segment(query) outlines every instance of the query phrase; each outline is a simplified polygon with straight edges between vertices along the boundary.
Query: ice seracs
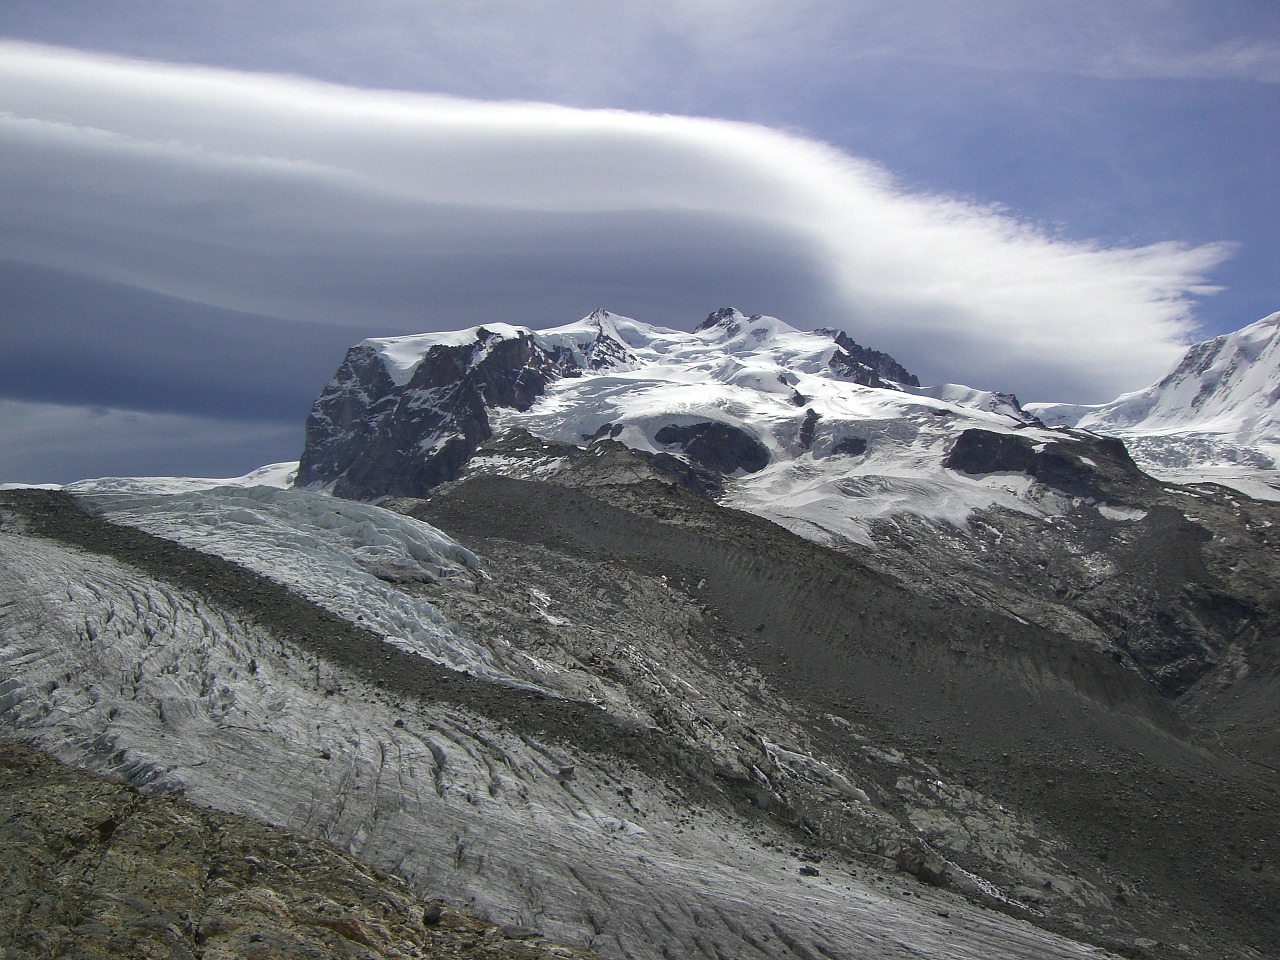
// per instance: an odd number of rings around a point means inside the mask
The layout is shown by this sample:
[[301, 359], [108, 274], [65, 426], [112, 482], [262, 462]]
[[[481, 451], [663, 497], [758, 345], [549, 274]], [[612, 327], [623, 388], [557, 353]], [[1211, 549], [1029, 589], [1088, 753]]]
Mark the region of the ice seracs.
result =
[[451, 668], [506, 682], [522, 682], [497, 661], [492, 652], [462, 638], [427, 601], [400, 588], [401, 584], [465, 581], [478, 574], [479, 562], [475, 556], [430, 526], [363, 504], [270, 486], [221, 487], [206, 490], [144, 493], [99, 488], [79, 490], [80, 497], [110, 519], [233, 561], [288, 587], [341, 617], [357, 620], [385, 636], [390, 644]]

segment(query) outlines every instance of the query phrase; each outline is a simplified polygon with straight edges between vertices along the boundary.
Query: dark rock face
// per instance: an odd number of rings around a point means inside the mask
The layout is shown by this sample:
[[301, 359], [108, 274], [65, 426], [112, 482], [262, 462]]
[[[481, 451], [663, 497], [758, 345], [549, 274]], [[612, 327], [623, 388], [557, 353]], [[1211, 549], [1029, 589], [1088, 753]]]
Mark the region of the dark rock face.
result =
[[841, 455], [848, 456], [860, 456], [865, 453], [868, 447], [868, 443], [865, 438], [857, 437], [846, 437], [838, 441], [833, 447], [831, 453], [837, 456]]
[[1013, 472], [1032, 473], [1035, 467], [1036, 455], [1033, 444], [1025, 438], [1010, 434], [1000, 434], [976, 429], [963, 432], [944, 461], [944, 467], [968, 474], [981, 474], [997, 472]]
[[961, 434], [944, 461], [944, 467], [974, 475], [998, 472], [1024, 473], [1067, 495], [1103, 501], [1127, 502], [1137, 493], [1151, 488], [1156, 482], [1141, 472], [1132, 459], [1121, 440], [1073, 433], [1071, 443], [1053, 442], [1038, 445], [1018, 434], [1002, 434], [971, 428]]
[[745, 431], [724, 423], [708, 421], [687, 426], [669, 425], [658, 430], [654, 437], [659, 443], [680, 446], [685, 454], [695, 465], [725, 475], [731, 475], [740, 470], [749, 473], [757, 472], [769, 464], [769, 454], [767, 448]]
[[[573, 353], [563, 349], [545, 350], [527, 333], [505, 339], [481, 328], [476, 342], [460, 346], [438, 344], [430, 349], [405, 385], [395, 385], [374, 348], [363, 344], [352, 348], [308, 415], [297, 486], [330, 485], [337, 496], [372, 500], [383, 496], [417, 496], [439, 484], [456, 478], [479, 444], [493, 435], [486, 410], [495, 406], [526, 410], [554, 379], [581, 372]], [[587, 365], [595, 369], [626, 359], [625, 347], [602, 333], [585, 353]]]
[[730, 336], [737, 334], [739, 328], [734, 319], [738, 312], [734, 307], [722, 307], [713, 312], [695, 328], [695, 332], [707, 330], [717, 326], [723, 326]]
[[861, 346], [842, 331], [828, 328], [813, 331], [817, 334], [831, 337], [837, 345], [837, 349], [829, 361], [829, 366], [839, 376], [864, 386], [891, 388], [894, 383], [920, 387], [919, 378], [908, 371], [890, 355]]
[[[1033, 444], [1021, 435], [974, 430], [962, 434], [944, 463], [965, 473], [1022, 472], [1079, 501], [1049, 524], [1000, 511], [972, 525], [962, 534], [965, 550], [936, 550], [929, 527], [894, 529], [895, 548], [882, 548], [879, 557], [895, 556], [917, 570], [945, 568], [960, 591], [999, 598], [999, 606], [1041, 623], [1060, 623], [1062, 632], [1092, 636], [1121, 663], [1130, 666], [1168, 698], [1196, 705], [1230, 699], [1239, 716], [1273, 716], [1274, 693], [1241, 691], [1271, 669], [1277, 620], [1275, 549], [1265, 538], [1276, 522], [1274, 506], [1259, 501], [1243, 505], [1222, 488], [1178, 488], [1152, 480], [1136, 468], [1119, 440], [1070, 431], [1070, 441]], [[1278, 743], [1272, 731], [1258, 742]], [[1105, 507], [1121, 507], [1119, 521]]]
[[820, 415], [813, 409], [809, 408], [802, 423], [799, 435], [799, 439], [801, 446], [805, 449], [811, 449], [818, 420], [820, 419]]

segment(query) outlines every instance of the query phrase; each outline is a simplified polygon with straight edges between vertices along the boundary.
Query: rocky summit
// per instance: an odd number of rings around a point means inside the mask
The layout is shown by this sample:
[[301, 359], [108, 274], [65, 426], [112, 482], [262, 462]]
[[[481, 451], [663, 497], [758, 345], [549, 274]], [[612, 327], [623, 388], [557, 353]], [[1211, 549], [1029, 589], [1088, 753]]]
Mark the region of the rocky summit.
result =
[[[482, 442], [491, 438], [512, 414], [528, 413], [538, 399], [566, 381], [605, 390], [620, 379], [640, 385], [670, 377], [669, 386], [697, 387], [699, 376], [791, 405], [790, 414], [816, 422], [819, 416], [795, 385], [801, 368], [826, 381], [899, 390], [898, 382], [918, 388], [918, 380], [888, 355], [863, 348], [839, 330], [804, 335], [771, 318], [746, 317], [731, 308], [715, 312], [691, 334], [656, 328], [599, 310], [579, 323], [542, 332], [498, 323], [452, 334], [367, 341], [352, 348], [311, 410], [297, 483], [301, 486], [322, 487], [339, 495], [360, 498], [417, 495], [459, 475]], [[761, 470], [770, 460], [769, 450], [750, 429], [721, 414], [698, 420], [680, 415], [647, 431], [649, 445], [678, 451], [724, 475]], [[575, 443], [624, 430], [621, 419], [601, 420], [598, 409], [575, 435], [557, 437]]]
[[[67, 490], [0, 492], [0, 714], [7, 734], [115, 781], [64, 788], [69, 772], [29, 753], [14, 754], [6, 901], [14, 951], [152, 937], [198, 956], [291, 943], [409, 957], [455, 928], [473, 947], [511, 956], [699, 957], [1264, 958], [1280, 954], [1275, 823], [1280, 821], [1280, 508], [1260, 475], [1232, 487], [1153, 476], [1125, 439], [1058, 425], [1010, 395], [951, 384], [923, 388], [897, 361], [831, 331], [803, 333], [776, 319], [719, 310], [692, 332], [664, 330], [602, 312], [552, 331], [501, 325], [363, 343], [352, 350], [313, 408], [296, 484], [98, 481]], [[99, 893], [89, 888], [119, 863], [144, 864], [137, 837], [153, 859]], [[1246, 359], [1270, 357], [1251, 334], [1228, 379], [1247, 383]], [[77, 790], [101, 797], [103, 806], [54, 816]], [[32, 879], [84, 902], [25, 896]]]

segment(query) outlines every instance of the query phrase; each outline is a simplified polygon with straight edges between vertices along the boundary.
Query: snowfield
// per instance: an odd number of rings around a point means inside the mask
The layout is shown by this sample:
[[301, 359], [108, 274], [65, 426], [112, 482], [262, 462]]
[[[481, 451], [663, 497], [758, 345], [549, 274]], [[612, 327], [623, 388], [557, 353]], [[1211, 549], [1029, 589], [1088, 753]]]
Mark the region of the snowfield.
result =
[[[772, 317], [746, 317], [736, 311], [721, 324], [689, 333], [653, 327], [611, 314], [598, 314], [570, 326], [532, 333], [538, 343], [593, 338], [602, 330], [617, 332], [632, 353], [627, 363], [556, 380], [527, 412], [501, 407], [489, 411], [494, 433], [518, 427], [544, 439], [582, 446], [607, 427], [610, 436], [636, 450], [681, 455], [679, 448], [656, 439], [662, 428], [711, 422], [728, 424], [754, 438], [769, 451], [771, 464], [757, 473], [739, 473], [729, 480], [723, 503], [767, 518], [812, 539], [874, 545], [870, 530], [877, 521], [905, 514], [962, 525], [974, 511], [999, 507], [1050, 517], [1065, 508], [1063, 499], [1020, 476], [967, 477], [941, 467], [944, 456], [962, 430], [974, 427], [1044, 439], [1062, 439], [1060, 434], [1032, 427], [1012, 397], [951, 384], [927, 389], [909, 386], [867, 387], [834, 373], [830, 361], [838, 346], [827, 336], [799, 331]], [[811, 438], [802, 439], [806, 418], [815, 423]], [[844, 453], [851, 441], [866, 448], [864, 453]], [[412, 341], [421, 350], [428, 337]]]

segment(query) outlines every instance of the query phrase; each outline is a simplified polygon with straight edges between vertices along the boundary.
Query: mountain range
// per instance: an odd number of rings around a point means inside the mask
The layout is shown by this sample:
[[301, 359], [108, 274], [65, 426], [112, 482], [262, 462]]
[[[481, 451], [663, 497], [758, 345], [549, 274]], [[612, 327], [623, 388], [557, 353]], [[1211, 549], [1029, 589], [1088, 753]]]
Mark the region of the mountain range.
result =
[[1161, 383], [1100, 407], [1031, 403], [1025, 410], [1014, 396], [949, 384], [925, 388], [897, 361], [830, 329], [805, 334], [778, 320], [725, 309], [713, 313], [691, 333], [657, 328], [601, 311], [568, 326], [539, 331], [497, 323], [454, 333], [366, 341], [352, 348], [309, 415], [297, 485], [362, 499], [419, 495], [469, 469], [498, 469], [492, 453], [472, 464], [480, 445], [513, 429], [577, 448], [607, 438], [651, 457], [676, 458], [699, 475], [704, 491], [818, 540], [842, 539], [869, 545], [871, 524], [899, 512], [962, 523], [972, 510], [1000, 506], [1042, 513], [1056, 509], [1037, 488], [988, 474], [1023, 473], [998, 468], [951, 470], [946, 460], [969, 429], [1006, 437], [1001, 449], [1053, 444], [1082, 453], [1091, 435], [1121, 436], [1139, 465], [1169, 479], [1224, 481], [1262, 498], [1280, 498], [1275, 457], [1280, 454], [1280, 420], [1275, 402], [1280, 377], [1280, 314], [1196, 347]]
[[[496, 322], [462, 331], [366, 341], [351, 348], [311, 409], [301, 459], [233, 482], [127, 478], [0, 494], [0, 563], [6, 571], [0, 639], [0, 715], [10, 734], [155, 795], [171, 794], [321, 839], [400, 877], [412, 893], [613, 957], [1270, 957], [1280, 949], [1274, 824], [1280, 820], [1280, 498], [1276, 478], [1280, 314], [1196, 347], [1161, 383], [1098, 408], [1036, 403], [957, 385], [923, 387], [902, 363], [835, 330], [799, 331], [777, 319], [720, 309], [688, 333], [600, 312], [546, 331]], [[9, 897], [4, 946], [19, 952], [49, 934], [39, 910]], [[107, 857], [117, 826], [84, 842]], [[367, 903], [344, 908], [367, 925]]]

